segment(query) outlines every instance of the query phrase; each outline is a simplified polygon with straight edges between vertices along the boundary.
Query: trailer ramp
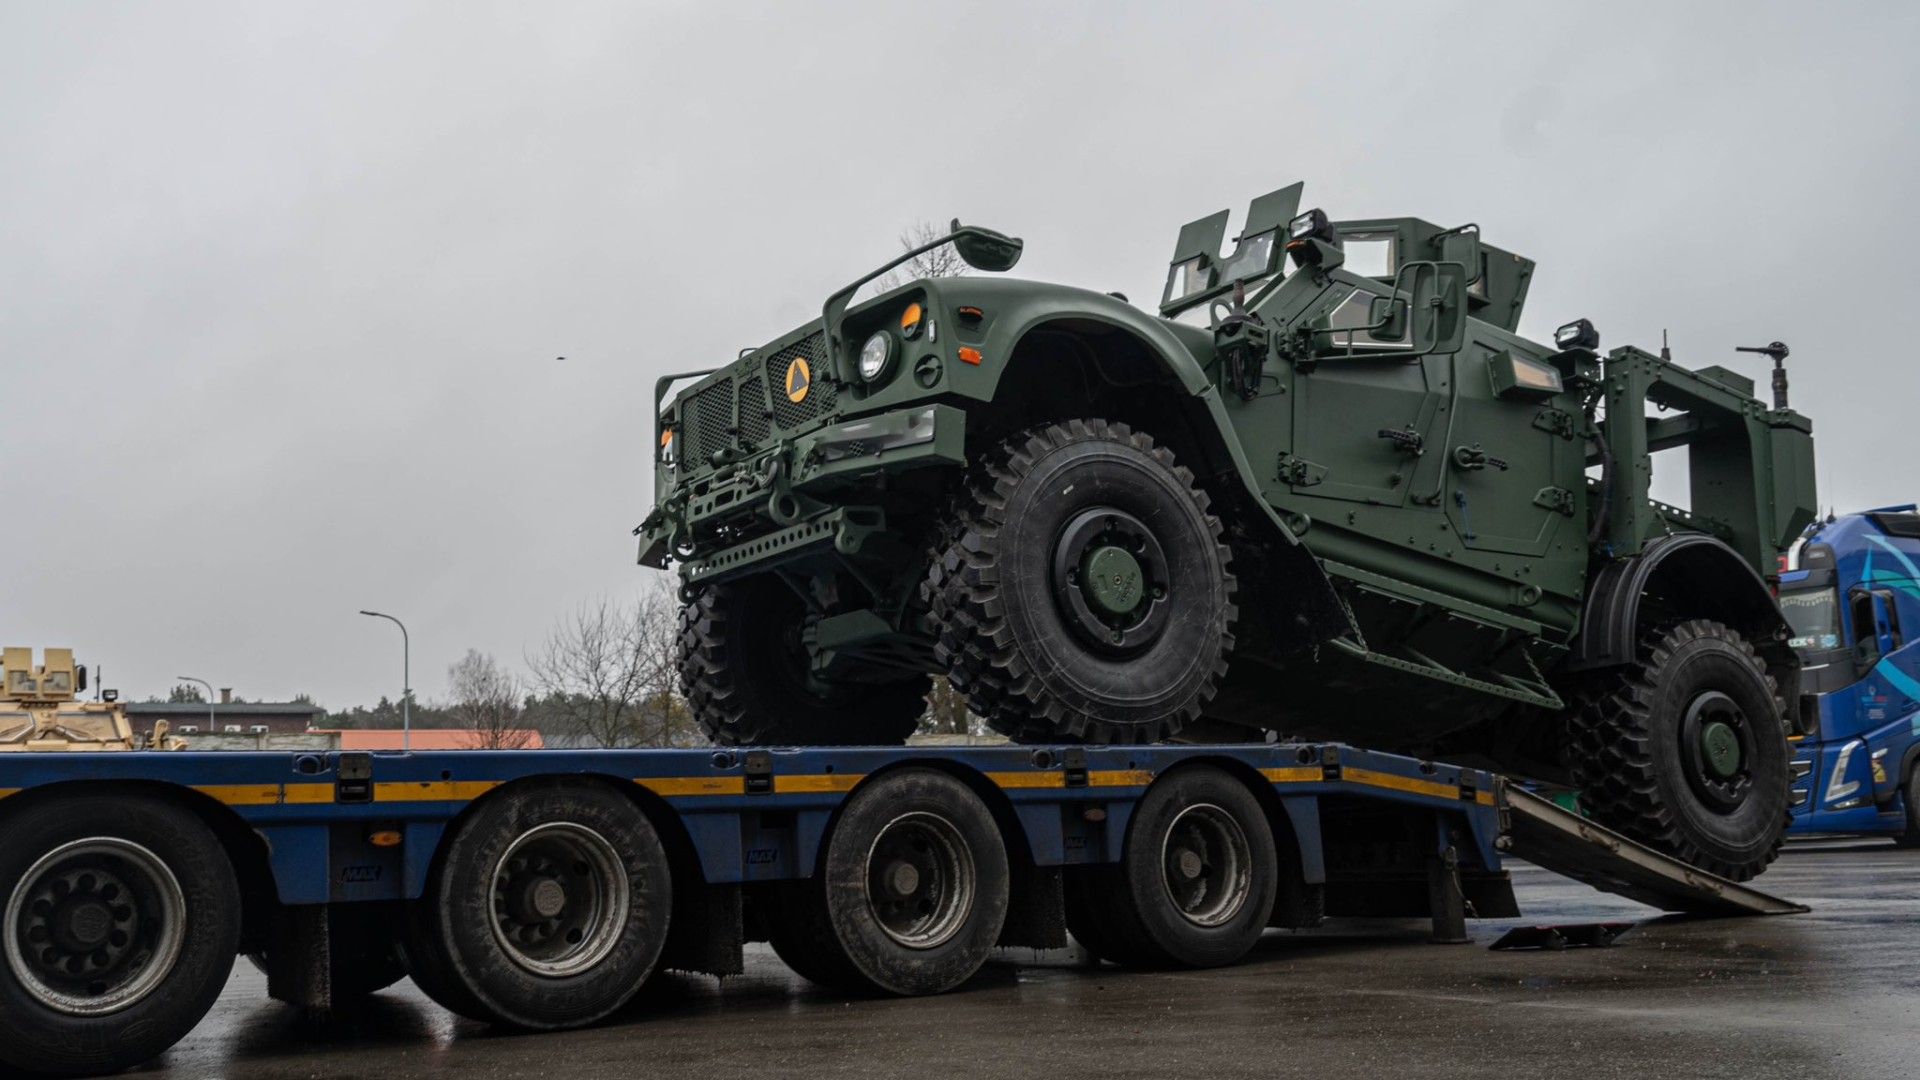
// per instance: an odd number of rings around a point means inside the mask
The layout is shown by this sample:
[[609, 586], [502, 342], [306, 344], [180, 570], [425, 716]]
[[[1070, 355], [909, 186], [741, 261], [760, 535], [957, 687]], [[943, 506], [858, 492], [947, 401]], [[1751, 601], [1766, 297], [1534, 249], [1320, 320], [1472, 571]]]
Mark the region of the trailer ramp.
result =
[[1655, 851], [1518, 787], [1501, 783], [1505, 827], [1501, 842], [1502, 850], [1547, 869], [1595, 887], [1666, 911], [1713, 916], [1777, 915], [1807, 912], [1809, 908], [1709, 873]]

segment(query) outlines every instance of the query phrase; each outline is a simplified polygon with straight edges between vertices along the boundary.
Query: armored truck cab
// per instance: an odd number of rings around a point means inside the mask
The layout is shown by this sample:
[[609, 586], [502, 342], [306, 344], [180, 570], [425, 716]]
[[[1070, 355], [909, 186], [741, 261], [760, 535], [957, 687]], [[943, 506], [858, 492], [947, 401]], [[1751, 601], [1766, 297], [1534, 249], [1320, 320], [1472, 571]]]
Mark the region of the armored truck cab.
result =
[[[1786, 814], [1786, 729], [1799, 671], [1766, 577], [1813, 513], [1811, 425], [1780, 402], [1765, 408], [1746, 379], [1721, 367], [1692, 371], [1630, 346], [1600, 356], [1595, 328], [1577, 320], [1544, 345], [1516, 335], [1534, 263], [1482, 241], [1477, 225], [1444, 228], [1412, 217], [1332, 221], [1289, 186], [1255, 200], [1229, 253], [1224, 211], [1182, 228], [1157, 314], [1109, 294], [999, 277], [919, 280], [852, 308], [847, 300], [886, 266], [829, 298], [820, 317], [696, 382], [658, 410], [657, 506], [642, 526], [641, 562], [682, 564], [681, 675], [696, 715], [717, 742], [897, 742], [913, 729], [930, 673], [946, 674], [982, 717], [1014, 738], [1125, 742], [1243, 738], [1254, 728], [1471, 760], [1580, 786], [1595, 817], [1719, 873], [1748, 876], [1772, 858]], [[1685, 510], [1649, 498], [1653, 453], [1685, 448], [1692, 502]], [[1020, 242], [956, 222], [951, 241], [979, 269], [1010, 269]]]

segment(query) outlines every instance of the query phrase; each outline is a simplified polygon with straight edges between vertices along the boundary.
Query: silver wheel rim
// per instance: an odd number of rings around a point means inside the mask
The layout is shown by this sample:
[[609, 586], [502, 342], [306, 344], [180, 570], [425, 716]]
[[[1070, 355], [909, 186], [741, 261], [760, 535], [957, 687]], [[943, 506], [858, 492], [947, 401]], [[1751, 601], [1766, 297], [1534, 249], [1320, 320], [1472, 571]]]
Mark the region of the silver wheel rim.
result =
[[1202, 927], [1217, 927], [1233, 920], [1244, 908], [1252, 883], [1250, 847], [1243, 830], [1231, 814], [1214, 804], [1195, 804], [1184, 809], [1171, 823], [1163, 838], [1161, 854], [1162, 881], [1169, 899], [1185, 920]]
[[574, 822], [552, 822], [529, 829], [514, 840], [496, 862], [490, 887], [491, 927], [496, 942], [515, 964], [538, 975], [558, 978], [577, 974], [600, 964], [619, 942], [630, 912], [630, 883], [623, 860], [611, 844], [596, 831]]
[[90, 837], [61, 844], [37, 860], [12, 887], [5, 914], [5, 955], [9, 967], [24, 989], [41, 1004], [68, 1015], [91, 1017], [126, 1009], [150, 995], [174, 969], [184, 945], [186, 901], [176, 876], [156, 854], [135, 842], [115, 837]]
[[912, 812], [895, 818], [877, 834], [867, 854], [865, 881], [867, 903], [877, 925], [892, 941], [911, 949], [924, 950], [939, 947], [956, 936], [970, 914], [976, 890], [975, 865], [971, 849], [957, 827], [945, 817], [925, 812]]

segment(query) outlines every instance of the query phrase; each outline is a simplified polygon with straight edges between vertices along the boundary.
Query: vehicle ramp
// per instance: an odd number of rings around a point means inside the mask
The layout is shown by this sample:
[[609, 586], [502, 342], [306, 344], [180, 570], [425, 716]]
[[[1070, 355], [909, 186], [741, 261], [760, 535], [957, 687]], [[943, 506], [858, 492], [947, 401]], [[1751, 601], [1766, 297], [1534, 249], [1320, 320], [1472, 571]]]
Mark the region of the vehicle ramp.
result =
[[1776, 915], [1807, 912], [1808, 908], [1709, 873], [1658, 852], [1509, 783], [1501, 783], [1505, 823], [1500, 849], [1551, 871], [1665, 911], [1712, 916]]

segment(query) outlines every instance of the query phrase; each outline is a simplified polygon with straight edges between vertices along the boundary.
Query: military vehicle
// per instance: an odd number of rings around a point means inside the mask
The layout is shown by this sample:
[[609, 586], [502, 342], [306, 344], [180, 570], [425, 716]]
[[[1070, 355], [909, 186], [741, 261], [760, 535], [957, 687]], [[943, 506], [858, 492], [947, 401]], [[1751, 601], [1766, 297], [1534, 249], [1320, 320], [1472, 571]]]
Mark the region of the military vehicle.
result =
[[[77, 694], [87, 688], [87, 668], [74, 662], [72, 649], [45, 648], [43, 664], [34, 666], [31, 648], [7, 647], [0, 651], [0, 752], [88, 750], [132, 750], [144, 743], [132, 730], [123, 705], [112, 699], [94, 702], [79, 701]], [[168, 740], [163, 731], [159, 739]]]
[[[717, 370], [664, 377], [657, 386], [656, 506], [638, 530], [643, 565], [681, 565], [680, 675], [695, 716], [719, 743], [897, 743], [913, 730], [931, 673], [944, 673], [991, 725], [1017, 739], [1110, 742], [1244, 739], [1275, 731], [1466, 762], [1578, 787], [1592, 817], [1706, 869], [1744, 879], [1771, 861], [1788, 815], [1788, 731], [1797, 716], [1798, 666], [1768, 578], [1815, 511], [1811, 424], [1780, 401], [1768, 409], [1741, 374], [1716, 366], [1693, 370], [1629, 345], [1599, 354], [1599, 332], [1585, 319], [1566, 323], [1543, 345], [1516, 333], [1536, 264], [1483, 240], [1478, 225], [1443, 227], [1412, 217], [1337, 220], [1301, 207], [1298, 183], [1254, 200], [1228, 253], [1225, 211], [1181, 229], [1156, 316], [1114, 294], [994, 276], [916, 280], [853, 306], [858, 289], [919, 252], [909, 252], [828, 297], [821, 315]], [[976, 270], [1010, 270], [1022, 241], [957, 220], [946, 241]], [[1691, 506], [1666, 505], [1649, 496], [1654, 457], [1685, 459]]]

